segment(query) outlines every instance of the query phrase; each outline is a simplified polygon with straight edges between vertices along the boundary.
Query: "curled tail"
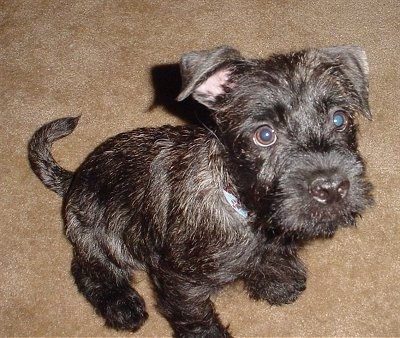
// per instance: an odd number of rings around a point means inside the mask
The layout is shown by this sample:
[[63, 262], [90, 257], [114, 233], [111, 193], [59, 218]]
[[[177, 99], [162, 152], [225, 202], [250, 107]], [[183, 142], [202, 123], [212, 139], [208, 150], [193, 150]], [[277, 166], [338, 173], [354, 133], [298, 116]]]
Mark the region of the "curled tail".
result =
[[44, 125], [35, 132], [28, 145], [28, 156], [31, 167], [34, 172], [43, 183], [47, 187], [61, 196], [65, 194], [69, 187], [73, 176], [73, 172], [67, 170], [58, 165], [51, 153], [51, 147], [54, 142], [72, 133], [78, 123], [79, 117], [68, 117], [66, 118], [61, 118]]

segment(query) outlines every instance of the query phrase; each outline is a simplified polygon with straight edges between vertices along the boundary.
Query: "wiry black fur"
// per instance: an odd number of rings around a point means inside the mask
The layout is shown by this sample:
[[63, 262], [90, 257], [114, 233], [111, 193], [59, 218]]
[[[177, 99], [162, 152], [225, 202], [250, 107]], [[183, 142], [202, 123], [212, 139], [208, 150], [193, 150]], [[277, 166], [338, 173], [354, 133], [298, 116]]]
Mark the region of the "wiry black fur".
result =
[[[243, 279], [250, 296], [274, 304], [292, 303], [305, 288], [306, 269], [297, 257], [297, 250], [305, 241], [319, 237], [331, 237], [339, 226], [350, 226], [372, 201], [370, 184], [365, 179], [363, 162], [357, 150], [355, 116], [360, 114], [370, 118], [367, 91], [367, 65], [363, 51], [356, 47], [337, 47], [273, 56], [266, 60], [248, 60], [231, 47], [221, 47], [213, 50], [186, 54], [182, 59], [183, 90], [178, 99], [182, 100], [190, 95], [211, 109], [215, 125], [213, 130], [195, 126], [168, 126], [138, 129], [112, 137], [98, 147], [74, 173], [62, 169], [51, 156], [50, 149], [54, 141], [71, 133], [77, 123], [77, 118], [64, 118], [49, 123], [36, 132], [29, 145], [29, 157], [33, 170], [46, 185], [64, 198], [63, 209], [66, 234], [74, 249], [72, 272], [78, 288], [105, 319], [106, 324], [116, 329], [138, 330], [147, 317], [143, 300], [131, 285], [132, 270], [142, 269], [148, 272], [158, 297], [158, 307], [171, 324], [176, 337], [229, 337], [229, 333], [220, 321], [209, 296], [226, 284], [238, 279]], [[278, 138], [272, 146], [264, 147], [253, 143], [254, 132], [263, 125], [272, 126]], [[224, 188], [234, 194], [248, 210], [248, 218], [243, 217], [229, 205], [223, 194]], [[333, 113], [343, 110], [348, 118], [347, 128], [339, 131], [332, 122]], [[335, 188], [340, 182], [344, 189]]]

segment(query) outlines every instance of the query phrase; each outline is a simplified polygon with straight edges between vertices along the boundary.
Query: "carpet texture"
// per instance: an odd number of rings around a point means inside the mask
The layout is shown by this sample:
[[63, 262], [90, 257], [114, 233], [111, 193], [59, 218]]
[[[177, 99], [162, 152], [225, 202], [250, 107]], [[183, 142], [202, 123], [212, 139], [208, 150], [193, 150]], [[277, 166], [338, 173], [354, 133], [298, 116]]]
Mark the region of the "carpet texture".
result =
[[77, 290], [69, 272], [71, 248], [64, 236], [58, 196], [44, 187], [32, 173], [27, 162], [26, 145], [33, 132], [44, 123], [60, 117], [83, 115], [75, 132], [55, 145], [54, 154], [60, 164], [70, 169], [76, 168], [93, 147], [109, 136], [135, 127], [166, 124], [181, 124], [195, 118], [184, 103], [174, 103], [179, 83], [176, 64], [183, 53], [224, 44], [232, 45], [250, 57], [262, 57], [271, 53], [313, 47], [349, 44], [361, 45], [367, 52], [370, 66], [370, 102], [375, 121], [360, 120], [360, 145], [368, 166], [368, 173], [375, 187], [376, 204], [358, 223], [356, 228], [341, 231], [331, 240], [312, 243], [301, 254], [309, 269], [308, 288], [293, 305], [278, 307], [249, 300], [240, 282], [227, 287], [214, 299], [217, 309], [236, 337], [275, 336], [400, 336], [400, 251], [399, 240], [400, 201], [399, 62], [400, 2], [396, 0], [315, 1], [251, 0], [126, 1], [75, 0], [41, 1], [0, 0], [0, 116], [1, 120], [0, 239], [0, 336], [104, 336], [165, 337], [172, 336], [168, 324], [154, 309], [154, 297], [145, 274], [137, 274], [135, 282], [146, 300], [150, 317], [141, 330], [134, 334], [109, 330]]

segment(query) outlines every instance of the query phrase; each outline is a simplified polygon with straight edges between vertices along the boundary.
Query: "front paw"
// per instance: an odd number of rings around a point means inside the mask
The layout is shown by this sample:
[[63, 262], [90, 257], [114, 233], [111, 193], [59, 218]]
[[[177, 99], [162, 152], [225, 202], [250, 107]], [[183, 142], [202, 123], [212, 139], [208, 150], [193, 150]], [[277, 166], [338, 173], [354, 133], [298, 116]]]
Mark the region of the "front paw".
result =
[[98, 307], [98, 311], [101, 313], [105, 320], [106, 325], [117, 330], [124, 330], [135, 331], [139, 329], [148, 317], [145, 307], [144, 302], [141, 298], [135, 291], [129, 289], [119, 292], [115, 292], [115, 294], [110, 294], [108, 298], [104, 301], [102, 305]]
[[288, 279], [271, 279], [263, 277], [264, 278], [254, 279], [247, 282], [247, 289], [250, 297], [256, 300], [264, 300], [268, 301], [271, 305], [275, 305], [288, 304], [293, 303], [298, 297], [306, 288], [306, 276], [297, 276], [296, 278]]

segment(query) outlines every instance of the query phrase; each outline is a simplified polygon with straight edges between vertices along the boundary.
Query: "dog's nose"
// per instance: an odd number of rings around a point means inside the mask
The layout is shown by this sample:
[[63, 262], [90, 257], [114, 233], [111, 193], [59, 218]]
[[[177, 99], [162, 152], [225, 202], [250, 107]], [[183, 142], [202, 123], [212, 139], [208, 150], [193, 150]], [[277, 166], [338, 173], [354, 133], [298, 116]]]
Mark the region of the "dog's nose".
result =
[[349, 180], [341, 177], [319, 176], [313, 180], [309, 187], [309, 193], [314, 199], [320, 203], [325, 204], [329, 204], [340, 201], [342, 199], [347, 195], [350, 185]]

